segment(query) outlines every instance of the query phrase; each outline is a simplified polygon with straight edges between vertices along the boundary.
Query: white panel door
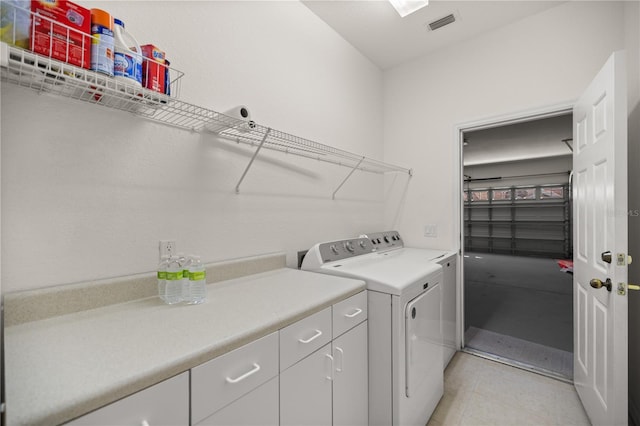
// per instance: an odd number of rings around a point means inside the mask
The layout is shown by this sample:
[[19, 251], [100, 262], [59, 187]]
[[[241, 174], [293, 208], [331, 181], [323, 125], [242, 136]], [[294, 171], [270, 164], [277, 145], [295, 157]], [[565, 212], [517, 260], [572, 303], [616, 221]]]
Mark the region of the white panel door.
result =
[[[627, 374], [627, 332], [628, 328], [626, 287], [627, 275], [627, 121], [625, 66], [623, 54], [616, 52], [610, 58], [576, 104], [573, 114], [574, 128], [574, 287], [574, 383], [588, 415], [593, 425], [626, 425], [628, 417]], [[611, 253], [610, 264], [606, 255], [607, 251]], [[605, 285], [610, 282], [610, 289]]]

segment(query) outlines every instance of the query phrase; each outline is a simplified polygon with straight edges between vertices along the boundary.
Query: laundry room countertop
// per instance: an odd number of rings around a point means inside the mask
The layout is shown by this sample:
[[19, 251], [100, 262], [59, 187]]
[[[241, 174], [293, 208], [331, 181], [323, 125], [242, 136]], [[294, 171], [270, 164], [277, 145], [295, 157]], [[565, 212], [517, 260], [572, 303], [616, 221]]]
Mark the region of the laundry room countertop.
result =
[[272, 270], [207, 285], [207, 301], [200, 305], [164, 305], [156, 295], [100, 307], [7, 326], [5, 330], [5, 359], [7, 420], [9, 425], [60, 424], [180, 373], [282, 328], [363, 290], [364, 282], [280, 267]]

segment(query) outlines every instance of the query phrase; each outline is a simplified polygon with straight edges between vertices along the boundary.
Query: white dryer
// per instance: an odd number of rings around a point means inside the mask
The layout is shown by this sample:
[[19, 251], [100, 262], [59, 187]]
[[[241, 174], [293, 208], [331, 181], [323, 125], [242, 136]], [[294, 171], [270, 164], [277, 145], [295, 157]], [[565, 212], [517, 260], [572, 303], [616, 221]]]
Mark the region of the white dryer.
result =
[[300, 267], [305, 270], [361, 279], [367, 283], [368, 296], [369, 342], [369, 425], [392, 425], [425, 426], [443, 394], [443, 364], [441, 312], [442, 294], [442, 268], [438, 263], [408, 261], [401, 256], [389, 256], [377, 251], [369, 238], [357, 238], [316, 244], [308, 251]]
[[443, 370], [447, 366], [455, 353], [460, 347], [460, 340], [457, 324], [458, 315], [457, 308], [457, 273], [456, 266], [458, 257], [456, 252], [438, 249], [429, 249], [405, 247], [403, 239], [397, 231], [384, 231], [359, 236], [370, 239], [375, 250], [387, 257], [398, 257], [407, 262], [415, 262], [419, 264], [427, 262], [436, 263], [442, 266], [443, 272], [442, 289], [441, 289], [443, 301], [442, 306], [443, 352]]

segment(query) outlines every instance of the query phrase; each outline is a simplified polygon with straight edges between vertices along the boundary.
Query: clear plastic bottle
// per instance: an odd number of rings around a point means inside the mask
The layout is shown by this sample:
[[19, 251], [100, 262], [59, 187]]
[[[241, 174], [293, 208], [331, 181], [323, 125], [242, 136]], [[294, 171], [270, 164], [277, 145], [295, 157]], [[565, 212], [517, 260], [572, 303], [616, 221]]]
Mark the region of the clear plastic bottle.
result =
[[182, 267], [183, 271], [183, 276], [181, 290], [181, 297], [182, 301], [188, 302], [190, 300], [189, 287], [189, 267], [191, 264], [192, 260], [190, 255], [185, 256], [183, 253], [178, 253], [178, 261]]
[[177, 257], [171, 257], [167, 267], [166, 278], [166, 282], [165, 303], [170, 304], [176, 304], [181, 302], [183, 269], [179, 262]]
[[158, 291], [158, 295], [162, 301], [166, 301], [166, 275], [167, 269], [169, 262], [169, 256], [165, 255], [161, 257], [161, 260], [158, 266], [157, 273]]
[[200, 256], [192, 256], [192, 260], [189, 269], [189, 277], [190, 297], [187, 303], [190, 304], [200, 304], [205, 302], [206, 298], [206, 271], [200, 260]]

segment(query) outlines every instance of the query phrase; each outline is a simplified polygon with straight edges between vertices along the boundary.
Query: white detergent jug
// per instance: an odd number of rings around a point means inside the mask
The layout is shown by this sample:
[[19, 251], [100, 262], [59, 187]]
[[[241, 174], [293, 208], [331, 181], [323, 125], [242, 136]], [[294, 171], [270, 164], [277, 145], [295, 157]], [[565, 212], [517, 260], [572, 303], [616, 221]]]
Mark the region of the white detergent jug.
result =
[[124, 22], [114, 17], [114, 75], [116, 79], [127, 84], [132, 84], [136, 86], [142, 87], [142, 51], [138, 43], [135, 38], [125, 31]]

